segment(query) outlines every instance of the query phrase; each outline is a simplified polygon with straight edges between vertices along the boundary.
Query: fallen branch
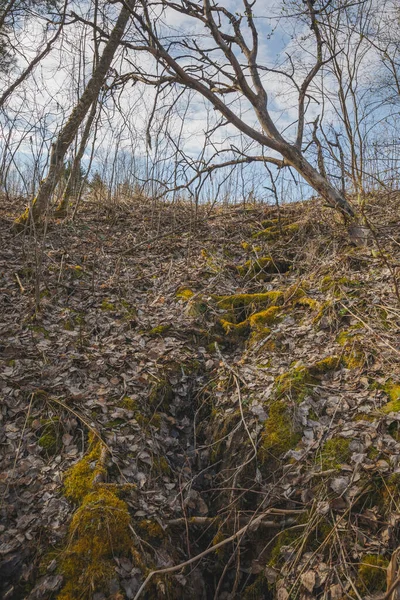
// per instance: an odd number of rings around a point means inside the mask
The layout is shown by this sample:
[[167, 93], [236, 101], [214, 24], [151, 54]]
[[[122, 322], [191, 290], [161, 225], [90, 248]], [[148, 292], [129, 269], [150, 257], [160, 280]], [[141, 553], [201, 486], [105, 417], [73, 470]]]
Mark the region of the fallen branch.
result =
[[234, 541], [239, 537], [245, 534], [247, 530], [253, 527], [265, 518], [265, 516], [273, 514], [292, 514], [294, 513], [299, 514], [306, 511], [301, 510], [297, 511], [269, 509], [260, 515], [252, 520], [239, 530], [228, 538], [225, 539], [202, 552], [196, 556], [184, 562], [177, 565], [153, 571], [150, 572], [140, 587], [133, 600], [138, 600], [149, 582], [154, 576], [176, 572], [214, 552], [225, 545]]

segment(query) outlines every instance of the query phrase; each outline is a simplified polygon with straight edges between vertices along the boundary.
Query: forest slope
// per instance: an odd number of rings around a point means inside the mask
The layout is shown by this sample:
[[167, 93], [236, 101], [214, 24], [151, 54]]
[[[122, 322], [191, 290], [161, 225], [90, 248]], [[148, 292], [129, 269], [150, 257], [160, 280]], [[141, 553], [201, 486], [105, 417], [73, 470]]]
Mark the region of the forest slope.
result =
[[[10, 233], [10, 224], [21, 208], [1, 206], [0, 293], [0, 447], [1, 459], [0, 582], [2, 598], [116, 599], [121, 598], [273, 598], [381, 598], [396, 579], [400, 500], [400, 304], [398, 294], [400, 196], [395, 194], [370, 198], [365, 210], [370, 227], [346, 229], [339, 217], [316, 201], [276, 207], [199, 208], [196, 223], [188, 207], [138, 201], [108, 209], [86, 202], [78, 221], [51, 223], [44, 240]], [[204, 552], [204, 558], [168, 575], [158, 574], [139, 590], [149, 572], [178, 565]]]

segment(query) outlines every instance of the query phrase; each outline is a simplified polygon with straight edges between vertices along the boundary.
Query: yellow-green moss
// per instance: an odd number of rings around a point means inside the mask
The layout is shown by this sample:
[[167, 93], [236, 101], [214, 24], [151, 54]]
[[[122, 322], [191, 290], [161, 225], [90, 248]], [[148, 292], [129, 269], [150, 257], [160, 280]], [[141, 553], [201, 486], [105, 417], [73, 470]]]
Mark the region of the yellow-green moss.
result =
[[61, 563], [61, 569], [65, 582], [57, 600], [74, 600], [78, 598], [92, 598], [96, 591], [107, 591], [108, 584], [115, 575], [115, 557], [129, 554], [131, 543], [129, 532], [130, 517], [127, 505], [114, 492], [104, 489], [100, 489], [86, 494], [80, 506], [73, 516], [69, 529], [69, 543]]
[[343, 295], [343, 288], [353, 288], [359, 286], [361, 282], [344, 277], [337, 278], [327, 275], [321, 281], [321, 285], [320, 287], [322, 292], [326, 292], [331, 291], [335, 297], [339, 297]]
[[391, 412], [400, 412], [400, 383], [394, 383], [390, 381], [386, 383], [383, 389], [389, 397], [390, 401], [382, 408], [383, 413], [387, 414]]
[[78, 503], [82, 502], [85, 496], [91, 492], [94, 480], [97, 476], [105, 472], [104, 467], [98, 464], [101, 452], [101, 442], [97, 441], [93, 441], [89, 453], [69, 469], [64, 476], [64, 493], [67, 498], [74, 502]]
[[179, 288], [176, 294], [176, 297], [180, 298], [187, 301], [191, 299], [194, 295], [194, 292], [189, 288], [182, 287], [184, 288]]
[[318, 301], [312, 298], [307, 296], [304, 296], [294, 301], [294, 305], [298, 305], [307, 307], [311, 309], [312, 310], [319, 310], [321, 305]]
[[288, 409], [286, 402], [282, 400], [276, 400], [270, 405], [268, 417], [264, 424], [261, 436], [260, 459], [265, 462], [270, 456], [278, 457], [289, 450], [295, 447], [302, 437], [296, 426], [293, 418]]
[[225, 296], [217, 296], [213, 297], [217, 300], [217, 307], [227, 310], [240, 309], [248, 307], [253, 308], [280, 304], [283, 300], [283, 292], [279, 291], [269, 291], [271, 292], [248, 294], [237, 294]]
[[277, 316], [280, 311], [280, 307], [276, 306], [272, 306], [267, 309], [263, 311], [254, 314], [250, 316], [248, 320], [251, 328], [257, 328], [273, 324], [276, 320]]
[[115, 311], [116, 309], [115, 304], [111, 302], [106, 299], [104, 299], [101, 304], [101, 310], [106, 311]]
[[387, 559], [380, 555], [364, 555], [361, 560], [358, 569], [357, 587], [361, 592], [370, 594], [376, 592], [382, 592], [386, 590], [387, 569], [389, 562]]
[[134, 411], [139, 409], [139, 406], [137, 400], [133, 399], [132, 398], [128, 396], [124, 396], [124, 397], [119, 403], [119, 407], [123, 408], [130, 411]]
[[321, 450], [321, 465], [323, 470], [340, 468], [342, 464], [347, 463], [350, 459], [351, 452], [350, 451], [350, 440], [342, 438], [333, 438], [326, 441]]
[[161, 541], [165, 538], [165, 534], [163, 529], [159, 523], [155, 520], [147, 519], [143, 519], [138, 522], [137, 527], [139, 534], [145, 538], [148, 541], [152, 542], [157, 541]]
[[171, 324], [161, 324], [146, 332], [147, 336], [153, 337], [162, 336], [169, 332], [171, 328]]
[[312, 376], [316, 376], [325, 374], [329, 372], [337, 370], [340, 367], [341, 361], [340, 357], [336, 356], [329, 356], [319, 361], [318, 361], [309, 367], [309, 371]]
[[275, 381], [275, 392], [277, 397], [279, 398], [285, 395], [289, 396], [296, 401], [301, 402], [309, 391], [310, 385], [316, 381], [311, 375], [307, 367], [301, 365], [297, 367], [294, 367], [287, 372], [277, 377]]
[[299, 230], [299, 223], [292, 223], [279, 227], [279, 225], [273, 225], [253, 234], [252, 237], [256, 239], [263, 239], [269, 241], [271, 241], [282, 236], [292, 235]]
[[342, 357], [342, 361], [344, 365], [347, 369], [353, 369], [362, 368], [365, 363], [365, 356], [363, 352], [355, 349], [348, 353], [345, 353]]
[[232, 335], [242, 337], [247, 337], [250, 330], [248, 320], [246, 320], [237, 324], [231, 322], [224, 319], [220, 319], [220, 323], [223, 329], [227, 335]]

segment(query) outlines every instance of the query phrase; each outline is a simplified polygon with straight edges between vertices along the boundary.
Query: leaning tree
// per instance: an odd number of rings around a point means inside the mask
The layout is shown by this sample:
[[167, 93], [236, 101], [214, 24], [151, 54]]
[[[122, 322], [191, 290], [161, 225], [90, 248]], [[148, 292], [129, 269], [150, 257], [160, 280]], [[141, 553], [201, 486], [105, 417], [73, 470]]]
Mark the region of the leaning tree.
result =
[[[304, 34], [308, 39], [308, 55], [313, 61], [299, 67], [289, 52], [285, 65], [271, 65], [266, 58], [267, 34], [261, 17], [265, 17], [265, 5], [256, 5], [256, 0], [242, 0], [239, 11], [233, 12], [215, 0], [122, 0], [121, 14], [105, 48], [99, 73], [94, 75], [77, 106], [53, 146], [48, 176], [43, 183], [29, 213], [36, 220], [42, 216], [46, 209], [60, 173], [60, 166], [80, 124], [102, 83], [117, 47], [123, 47], [125, 57], [123, 72], [114, 79], [114, 86], [140, 82], [158, 89], [173, 86], [190, 89], [206, 100], [221, 117], [221, 124], [231, 127], [259, 148], [255, 153], [246, 155], [232, 144], [230, 148], [233, 158], [227, 164], [259, 161], [265, 164], [272, 163], [276, 168], [292, 167], [331, 206], [347, 216], [354, 217], [354, 210], [344, 195], [335, 188], [325, 172], [315, 167], [309, 156], [314, 136], [305, 134], [310, 107], [315, 107], [318, 103], [313, 96], [313, 83], [323, 68], [332, 58], [321, 32], [321, 23], [330, 10], [340, 10], [340, 3], [311, 0], [294, 1], [292, 8], [298, 11], [297, 20], [303, 24]], [[286, 82], [296, 97], [296, 116], [291, 126], [283, 128], [275, 116], [273, 91], [277, 77]], [[123, 35], [129, 18], [132, 26]], [[211, 171], [220, 165], [208, 165], [207, 169]], [[107, 38], [107, 31], [101, 31], [103, 38]], [[292, 107], [287, 117], [292, 117]]]

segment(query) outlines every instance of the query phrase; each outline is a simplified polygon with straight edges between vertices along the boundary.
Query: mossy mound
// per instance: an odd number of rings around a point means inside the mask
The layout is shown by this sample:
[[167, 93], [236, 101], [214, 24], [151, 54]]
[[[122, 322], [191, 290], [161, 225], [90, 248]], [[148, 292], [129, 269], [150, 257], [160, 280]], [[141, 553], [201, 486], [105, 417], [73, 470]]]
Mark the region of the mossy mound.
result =
[[276, 400], [270, 405], [268, 418], [265, 422], [261, 435], [261, 443], [259, 453], [260, 460], [264, 462], [270, 458], [277, 458], [297, 445], [302, 436], [297, 425], [293, 414], [291, 414], [286, 402], [282, 400]]
[[61, 568], [66, 582], [59, 596], [59, 600], [76, 600], [76, 598], [92, 598], [95, 593], [107, 591], [108, 586], [115, 574], [115, 566], [114, 557], [119, 556], [129, 556], [131, 544], [129, 533], [130, 517], [127, 504], [116, 496], [114, 492], [102, 489], [88, 493], [84, 498], [81, 505], [74, 515], [69, 528], [69, 543], [61, 564]]
[[97, 440], [93, 441], [93, 436], [89, 452], [79, 461], [67, 471], [64, 477], [64, 495], [70, 500], [76, 503], [82, 502], [86, 495], [90, 493], [93, 487], [95, 479], [105, 474], [105, 469], [99, 462], [102, 447], [101, 442]]

